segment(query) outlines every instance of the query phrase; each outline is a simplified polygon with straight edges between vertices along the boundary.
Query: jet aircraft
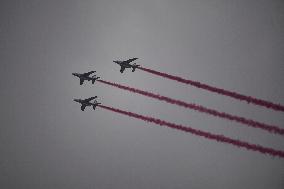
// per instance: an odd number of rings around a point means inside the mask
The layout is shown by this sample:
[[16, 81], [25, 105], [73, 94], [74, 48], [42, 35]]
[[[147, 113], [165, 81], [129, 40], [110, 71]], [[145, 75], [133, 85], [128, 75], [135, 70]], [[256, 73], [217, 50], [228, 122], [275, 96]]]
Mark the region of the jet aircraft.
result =
[[80, 80], [80, 85], [81, 85], [83, 84], [85, 80], [89, 81], [93, 81], [92, 82], [93, 85], [95, 81], [101, 77], [96, 77], [96, 75], [95, 75], [91, 77], [90, 75], [96, 72], [97, 71], [89, 71], [91, 72], [83, 73], [84, 74], [76, 73], [72, 73], [72, 75], [78, 77]]
[[119, 65], [120, 65], [121, 68], [120, 71], [122, 74], [126, 67], [127, 68], [132, 68], [132, 72], [134, 72], [136, 68], [137, 68], [141, 65], [138, 65], [135, 63], [131, 65], [130, 62], [137, 60], [139, 58], [131, 58], [133, 59], [129, 59], [124, 61], [112, 61], [115, 63]]
[[[80, 103], [81, 105], [81, 110], [84, 111], [87, 105], [88, 106], [93, 106], [94, 111], [96, 107], [96, 106], [102, 104], [100, 103], [99, 103], [95, 100], [94, 99], [98, 98], [97, 97], [96, 95], [95, 97], [91, 97], [86, 99], [74, 99], [74, 101]], [[93, 102], [91, 102], [93, 100], [95, 101]]]

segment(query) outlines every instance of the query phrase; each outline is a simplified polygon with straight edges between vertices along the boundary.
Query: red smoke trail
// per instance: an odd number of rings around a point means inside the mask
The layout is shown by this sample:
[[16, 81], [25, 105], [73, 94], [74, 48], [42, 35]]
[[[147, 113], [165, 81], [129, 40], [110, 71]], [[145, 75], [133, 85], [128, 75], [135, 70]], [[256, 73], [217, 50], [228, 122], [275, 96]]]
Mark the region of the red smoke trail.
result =
[[249, 150], [257, 151], [264, 154], [268, 154], [274, 156], [278, 156], [282, 158], [284, 158], [284, 151], [277, 150], [272, 148], [269, 148], [254, 144], [252, 144], [242, 141], [234, 139], [229, 138], [222, 135], [218, 135], [207, 132], [206, 132], [181, 125], [179, 125], [154, 118], [141, 115], [135, 113], [129, 112], [114, 108], [105, 106], [103, 105], [98, 105], [99, 107], [118, 113], [122, 114], [139, 119], [140, 119], [147, 122], [151, 122], [161, 126], [164, 126], [175, 129], [190, 133], [195, 135], [204, 137], [209, 139], [218, 141], [219, 142], [228, 143], [236, 146], [245, 148]]
[[183, 83], [187, 84], [209, 91], [226, 96], [240, 100], [247, 101], [247, 103], [250, 103], [261, 106], [278, 111], [280, 111], [284, 112], [284, 106], [280, 104], [276, 104], [271, 102], [259, 99], [249, 96], [244, 95], [234, 92], [223, 89], [218, 88], [205, 84], [195, 81], [189, 80], [176, 76], [171, 75], [153, 70], [151, 69], [140, 67], [138, 67], [138, 69], [160, 76]]
[[129, 87], [114, 83], [102, 80], [96, 80], [102, 83], [122, 89], [127, 90], [131, 92], [140, 94], [149, 97], [163, 101], [180, 106], [187, 108], [193, 109], [194, 110], [212, 115], [218, 117], [241, 123], [252, 127], [262, 129], [267, 131], [276, 133], [277, 134], [284, 135], [284, 129], [280, 128], [276, 126], [270, 125], [252, 120], [237, 116], [222, 112], [220, 112], [216, 110], [207, 108], [199, 105], [187, 103], [182, 101], [163, 96], [145, 91]]

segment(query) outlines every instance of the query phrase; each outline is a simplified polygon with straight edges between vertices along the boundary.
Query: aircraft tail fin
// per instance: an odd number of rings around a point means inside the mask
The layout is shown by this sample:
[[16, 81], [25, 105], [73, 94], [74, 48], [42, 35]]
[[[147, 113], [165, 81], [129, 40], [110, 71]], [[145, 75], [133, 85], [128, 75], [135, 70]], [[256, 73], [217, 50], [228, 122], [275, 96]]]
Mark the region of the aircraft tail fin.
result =
[[100, 78], [101, 77], [96, 77], [92, 79], [92, 84], [94, 84], [96, 80]]
[[97, 104], [93, 105], [93, 109], [95, 110], [97, 105], [102, 104], [100, 103], [95, 103]]
[[132, 72], [134, 72], [136, 68], [137, 68], [141, 65], [136, 65], [135, 63], [132, 67]]

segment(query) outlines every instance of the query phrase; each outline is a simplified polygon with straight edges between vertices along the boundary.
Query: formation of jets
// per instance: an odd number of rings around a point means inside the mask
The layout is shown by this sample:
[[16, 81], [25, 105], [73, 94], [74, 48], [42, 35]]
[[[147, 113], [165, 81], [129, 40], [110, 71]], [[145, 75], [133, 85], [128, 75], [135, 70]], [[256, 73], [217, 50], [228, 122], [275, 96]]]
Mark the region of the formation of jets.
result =
[[[98, 77], [94, 74], [96, 71], [90, 71], [86, 73], [72, 73], [73, 76], [78, 77], [80, 81], [80, 85], [83, 85], [84, 81], [91, 81], [93, 85], [97, 79], [98, 80], [101, 77]], [[96, 101], [97, 96], [93, 97], [92, 97], [85, 99], [74, 99], [74, 101], [80, 103], [81, 105], [81, 110], [84, 111], [87, 106], [92, 106], [95, 111], [95, 109], [96, 107], [101, 104]], [[136, 68], [137, 68], [141, 65], [137, 65], [136, 63], [130, 64], [132, 62], [138, 59], [139, 58], [133, 58], [123, 61], [112, 61], [117, 64], [121, 67], [120, 72], [123, 73], [123, 71], [127, 68], [132, 68], [132, 72], [134, 72]], [[93, 74], [95, 75], [91, 76]], [[93, 102], [91, 101], [94, 100]]]

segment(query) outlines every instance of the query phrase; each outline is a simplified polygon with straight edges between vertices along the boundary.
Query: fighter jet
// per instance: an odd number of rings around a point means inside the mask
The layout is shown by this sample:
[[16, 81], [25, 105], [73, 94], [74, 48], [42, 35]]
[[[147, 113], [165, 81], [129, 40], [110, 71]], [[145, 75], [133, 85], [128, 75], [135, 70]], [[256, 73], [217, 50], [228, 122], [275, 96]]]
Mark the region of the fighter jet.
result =
[[[96, 106], [102, 104], [100, 103], [99, 103], [95, 100], [94, 99], [98, 98], [97, 97], [96, 95], [95, 97], [91, 97], [86, 99], [74, 99], [74, 101], [80, 103], [81, 105], [81, 110], [84, 111], [87, 105], [88, 106], [93, 106], [94, 111], [96, 107]], [[93, 102], [91, 102], [93, 100], [95, 101]]]
[[131, 58], [133, 59], [129, 59], [125, 61], [112, 61], [115, 63], [119, 65], [120, 65], [121, 68], [120, 71], [122, 74], [126, 67], [127, 68], [132, 68], [132, 72], [134, 72], [136, 68], [137, 68], [141, 65], [138, 65], [135, 63], [131, 65], [130, 62], [137, 60], [139, 58]]
[[76, 73], [72, 73], [72, 75], [78, 77], [80, 80], [80, 85], [81, 85], [83, 84], [85, 80], [89, 81], [93, 81], [92, 82], [93, 85], [95, 81], [101, 77], [96, 77], [96, 75], [95, 75], [91, 77], [90, 75], [96, 72], [97, 71], [89, 71], [91, 72], [83, 73], [84, 74]]

